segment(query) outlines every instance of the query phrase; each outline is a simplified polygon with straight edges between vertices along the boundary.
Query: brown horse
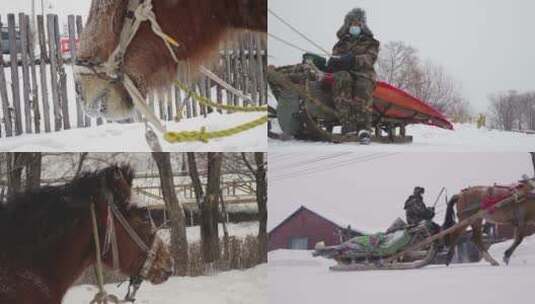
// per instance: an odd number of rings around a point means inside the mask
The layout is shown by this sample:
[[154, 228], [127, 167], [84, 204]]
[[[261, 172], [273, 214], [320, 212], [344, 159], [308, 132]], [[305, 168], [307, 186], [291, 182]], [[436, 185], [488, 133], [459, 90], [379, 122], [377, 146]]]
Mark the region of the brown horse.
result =
[[499, 209], [493, 209], [493, 204], [503, 199], [511, 196], [516, 191], [528, 186], [525, 182], [512, 186], [476, 186], [465, 189], [459, 194], [452, 197], [448, 203], [443, 229], [447, 229], [455, 224], [455, 215], [454, 206], [456, 206], [459, 222], [483, 209], [490, 209], [488, 215], [466, 226], [461, 227], [446, 237], [446, 243], [449, 247], [447, 264], [450, 263], [454, 253], [454, 248], [458, 239], [470, 225], [472, 228], [472, 240], [482, 254], [484, 259], [495, 266], [500, 265], [487, 251], [482, 242], [482, 228], [483, 220], [493, 223], [500, 224], [507, 224], [515, 226], [515, 239], [512, 245], [504, 253], [503, 261], [508, 264], [511, 256], [516, 248], [518, 247], [524, 238], [526, 226], [531, 223], [535, 223], [535, 194], [528, 192], [524, 199], [518, 202], [514, 202]]
[[[119, 271], [126, 275], [137, 276], [143, 271], [143, 278], [154, 284], [163, 283], [172, 273], [173, 263], [168, 248], [153, 232], [152, 226], [146, 219], [146, 212], [130, 202], [133, 173], [131, 167], [114, 165], [102, 170], [84, 173], [71, 182], [61, 186], [44, 187], [31, 192], [18, 194], [10, 199], [0, 210], [0, 240], [2, 244], [0, 251], [0, 303], [32, 303], [59, 304], [68, 289], [88, 267], [95, 264], [96, 256], [90, 205], [94, 204], [102, 252], [102, 262], [109, 267], [118, 266]], [[109, 206], [114, 206], [128, 224], [123, 224], [118, 220], [113, 221], [116, 239], [117, 250], [105, 250], [107, 244], [105, 235], [108, 231], [111, 215]], [[137, 235], [150, 249], [150, 254], [140, 248], [128, 230], [133, 230]]]
[[[214, 61], [222, 43], [234, 40], [235, 34], [244, 30], [259, 32], [267, 32], [267, 0], [152, 0], [153, 12], [163, 32], [174, 39], [180, 45], [172, 50], [180, 64], [175, 62], [163, 40], [151, 28], [148, 22], [143, 22], [127, 48], [122, 65], [122, 71], [130, 77], [142, 95], [146, 96], [147, 92], [172, 83], [179, 74], [183, 77], [193, 77], [201, 64], [209, 64]], [[89, 66], [105, 63], [118, 45], [120, 34], [128, 14], [127, 7], [129, 0], [92, 0], [91, 8], [85, 29], [81, 35], [77, 58], [78, 66]], [[110, 120], [120, 120], [131, 116], [133, 109], [133, 103], [122, 82], [112, 81], [96, 73], [89, 73], [76, 70], [76, 76], [83, 101], [84, 110], [91, 116], [102, 116]]]

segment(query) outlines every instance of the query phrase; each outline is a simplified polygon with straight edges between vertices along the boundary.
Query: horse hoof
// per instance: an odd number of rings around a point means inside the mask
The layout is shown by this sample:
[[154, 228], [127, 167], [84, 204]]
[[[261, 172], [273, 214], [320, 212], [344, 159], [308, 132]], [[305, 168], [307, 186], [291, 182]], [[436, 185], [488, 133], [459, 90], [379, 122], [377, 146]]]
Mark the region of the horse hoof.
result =
[[505, 256], [504, 256], [503, 261], [507, 266], [509, 263], [510, 258]]

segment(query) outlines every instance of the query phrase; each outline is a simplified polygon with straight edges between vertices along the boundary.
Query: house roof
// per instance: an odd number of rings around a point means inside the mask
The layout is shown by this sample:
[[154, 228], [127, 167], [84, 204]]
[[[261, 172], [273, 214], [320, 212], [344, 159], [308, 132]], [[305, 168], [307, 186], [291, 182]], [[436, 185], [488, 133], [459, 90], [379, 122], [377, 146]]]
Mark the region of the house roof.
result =
[[[302, 204], [299, 208], [282, 221], [272, 229], [269, 233], [270, 234], [289, 221], [294, 217], [301, 212], [306, 211], [310, 212], [315, 215], [332, 224], [340, 229], [347, 229], [347, 225], [335, 222], [318, 213], [303, 205]], [[367, 233], [351, 228], [351, 231], [358, 234], [365, 234]]]

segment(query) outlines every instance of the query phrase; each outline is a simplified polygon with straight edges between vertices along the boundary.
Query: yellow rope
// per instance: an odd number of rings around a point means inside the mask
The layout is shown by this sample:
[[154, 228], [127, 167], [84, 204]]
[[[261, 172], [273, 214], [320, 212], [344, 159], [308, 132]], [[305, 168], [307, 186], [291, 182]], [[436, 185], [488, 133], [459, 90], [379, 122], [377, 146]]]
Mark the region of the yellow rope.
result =
[[[188, 142], [198, 141], [206, 143], [211, 139], [233, 136], [246, 131], [252, 129], [265, 123], [268, 121], [268, 116], [264, 114], [264, 116], [231, 128], [217, 131], [206, 131], [206, 127], [202, 127], [200, 131], [196, 131], [166, 132], [164, 135], [165, 140], [171, 143]], [[247, 107], [218, 104], [213, 102], [207, 98], [199, 95], [177, 80], [176, 83], [178, 87], [189, 95], [200, 104], [218, 109], [237, 112], [267, 112], [267, 106], [251, 106]]]
[[212, 107], [217, 109], [230, 111], [237, 112], [260, 112], [267, 111], [267, 106], [241, 106], [227, 105], [215, 103], [205, 97], [199, 95], [195, 92], [191, 90], [185, 85], [176, 79], [176, 83], [179, 88], [187, 93], [187, 94], [192, 96], [197, 102], [206, 106]]
[[254, 128], [263, 124], [268, 121], [267, 115], [266, 115], [254, 120], [237, 126], [232, 128], [222, 130], [207, 132], [205, 127], [203, 127], [198, 131], [167, 132], [164, 135], [165, 140], [171, 143], [199, 141], [206, 143], [211, 139], [220, 138], [231, 136], [235, 135]]

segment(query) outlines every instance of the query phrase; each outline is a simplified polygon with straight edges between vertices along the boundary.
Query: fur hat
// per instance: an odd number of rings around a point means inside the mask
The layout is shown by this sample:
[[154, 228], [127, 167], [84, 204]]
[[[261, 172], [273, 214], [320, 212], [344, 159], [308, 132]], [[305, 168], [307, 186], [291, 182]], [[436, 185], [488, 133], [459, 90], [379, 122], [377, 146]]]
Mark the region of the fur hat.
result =
[[417, 186], [414, 189], [414, 195], [419, 195], [424, 194], [425, 190], [423, 187]]
[[338, 38], [342, 38], [344, 35], [349, 33], [349, 29], [353, 21], [359, 21], [361, 24], [362, 33], [373, 37], [373, 34], [367, 25], [367, 19], [366, 10], [359, 8], [354, 8], [345, 15], [344, 23], [337, 33]]

